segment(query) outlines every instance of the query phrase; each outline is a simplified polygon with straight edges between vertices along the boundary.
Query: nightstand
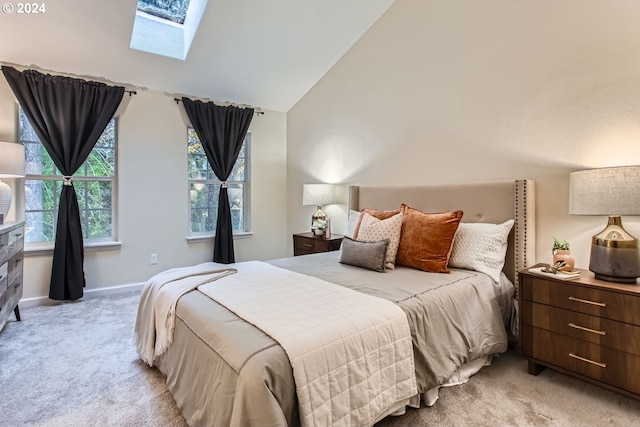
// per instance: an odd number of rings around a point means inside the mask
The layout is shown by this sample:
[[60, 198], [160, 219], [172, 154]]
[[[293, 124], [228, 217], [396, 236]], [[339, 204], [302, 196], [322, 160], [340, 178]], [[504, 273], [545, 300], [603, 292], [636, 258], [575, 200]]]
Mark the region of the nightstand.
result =
[[582, 270], [579, 279], [561, 280], [539, 275], [525, 270], [519, 273], [520, 341], [522, 355], [528, 360], [528, 370], [530, 374], [536, 375], [547, 367], [635, 398], [640, 400], [640, 286], [615, 283], [597, 280], [589, 270]]
[[339, 250], [343, 236], [334, 234], [329, 238], [322, 236], [317, 236], [310, 232], [304, 233], [297, 233], [293, 235], [294, 256], [325, 252]]

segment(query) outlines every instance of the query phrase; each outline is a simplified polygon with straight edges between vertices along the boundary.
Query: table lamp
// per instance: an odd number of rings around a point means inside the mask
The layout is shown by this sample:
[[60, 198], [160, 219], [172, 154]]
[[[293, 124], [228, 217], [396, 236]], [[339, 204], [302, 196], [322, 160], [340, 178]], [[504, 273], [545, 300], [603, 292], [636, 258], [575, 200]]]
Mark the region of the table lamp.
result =
[[604, 230], [592, 237], [589, 268], [598, 279], [613, 282], [635, 284], [640, 276], [640, 252], [638, 240], [626, 231], [622, 226], [621, 215], [640, 215], [640, 166], [624, 166], [577, 171], [570, 174], [569, 213], [575, 215], [609, 215], [608, 223]]
[[11, 205], [12, 193], [11, 189], [8, 184], [1, 181], [2, 178], [19, 178], [24, 177], [25, 167], [25, 152], [24, 145], [20, 143], [0, 142], [0, 224], [3, 224]]
[[[315, 205], [317, 208], [311, 219], [311, 229], [314, 234], [316, 229], [320, 229], [324, 230], [328, 227], [329, 218], [323, 210], [322, 205], [332, 204], [336, 203], [335, 190], [335, 186], [332, 184], [303, 184], [303, 205]], [[318, 227], [317, 223], [324, 223], [324, 227]], [[321, 234], [325, 233], [323, 230]]]

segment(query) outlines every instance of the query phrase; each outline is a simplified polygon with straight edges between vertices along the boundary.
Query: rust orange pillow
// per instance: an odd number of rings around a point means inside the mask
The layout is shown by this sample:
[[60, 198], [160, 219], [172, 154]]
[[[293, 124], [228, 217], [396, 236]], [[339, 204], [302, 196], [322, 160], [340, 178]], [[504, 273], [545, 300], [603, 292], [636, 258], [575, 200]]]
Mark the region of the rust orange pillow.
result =
[[415, 268], [429, 272], [444, 273], [450, 273], [447, 267], [456, 231], [464, 212], [460, 210], [443, 213], [425, 213], [403, 204], [401, 210], [403, 217], [403, 221], [399, 246], [396, 258], [396, 265], [402, 265]]
[[360, 213], [360, 215], [353, 234], [353, 238], [356, 239], [358, 238], [359, 229], [362, 222], [365, 212], [380, 220], [384, 220], [389, 218], [401, 212], [399, 209], [395, 210], [381, 210], [367, 209], [363, 209]]

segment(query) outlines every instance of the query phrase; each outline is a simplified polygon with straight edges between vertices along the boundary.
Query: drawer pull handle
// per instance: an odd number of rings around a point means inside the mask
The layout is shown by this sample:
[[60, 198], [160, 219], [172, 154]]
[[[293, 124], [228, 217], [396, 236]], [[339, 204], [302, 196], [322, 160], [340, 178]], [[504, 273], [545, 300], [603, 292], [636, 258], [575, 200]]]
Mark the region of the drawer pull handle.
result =
[[306, 247], [311, 247], [314, 245], [307, 243], [302, 244]]
[[601, 331], [588, 328], [577, 325], [573, 323], [569, 323], [568, 325], [569, 327], [593, 333], [598, 334], [603, 336], [606, 335], [606, 331]]
[[584, 358], [576, 355], [572, 353], [569, 353], [569, 356], [576, 359], [592, 364], [598, 366], [602, 368], [606, 368], [606, 364], [590, 360], [591, 359]]
[[571, 297], [568, 297], [569, 300], [597, 306], [602, 307], [606, 307], [606, 303], [594, 302], [595, 301], [586, 300], [570, 296]]

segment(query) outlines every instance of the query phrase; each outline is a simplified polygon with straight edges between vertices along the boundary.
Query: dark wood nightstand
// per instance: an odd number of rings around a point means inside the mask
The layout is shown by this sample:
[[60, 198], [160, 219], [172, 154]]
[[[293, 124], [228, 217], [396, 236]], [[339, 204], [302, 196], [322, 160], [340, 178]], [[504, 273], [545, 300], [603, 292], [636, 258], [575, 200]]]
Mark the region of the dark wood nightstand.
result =
[[341, 235], [332, 234], [330, 238], [327, 238], [323, 236], [316, 236], [312, 232], [298, 233], [293, 234], [294, 256], [339, 250], [343, 236]]
[[640, 286], [621, 284], [597, 280], [589, 270], [581, 270], [580, 279], [561, 280], [532, 273], [528, 269], [519, 273], [520, 341], [522, 354], [528, 361], [528, 372], [536, 376], [545, 366], [640, 400]]

